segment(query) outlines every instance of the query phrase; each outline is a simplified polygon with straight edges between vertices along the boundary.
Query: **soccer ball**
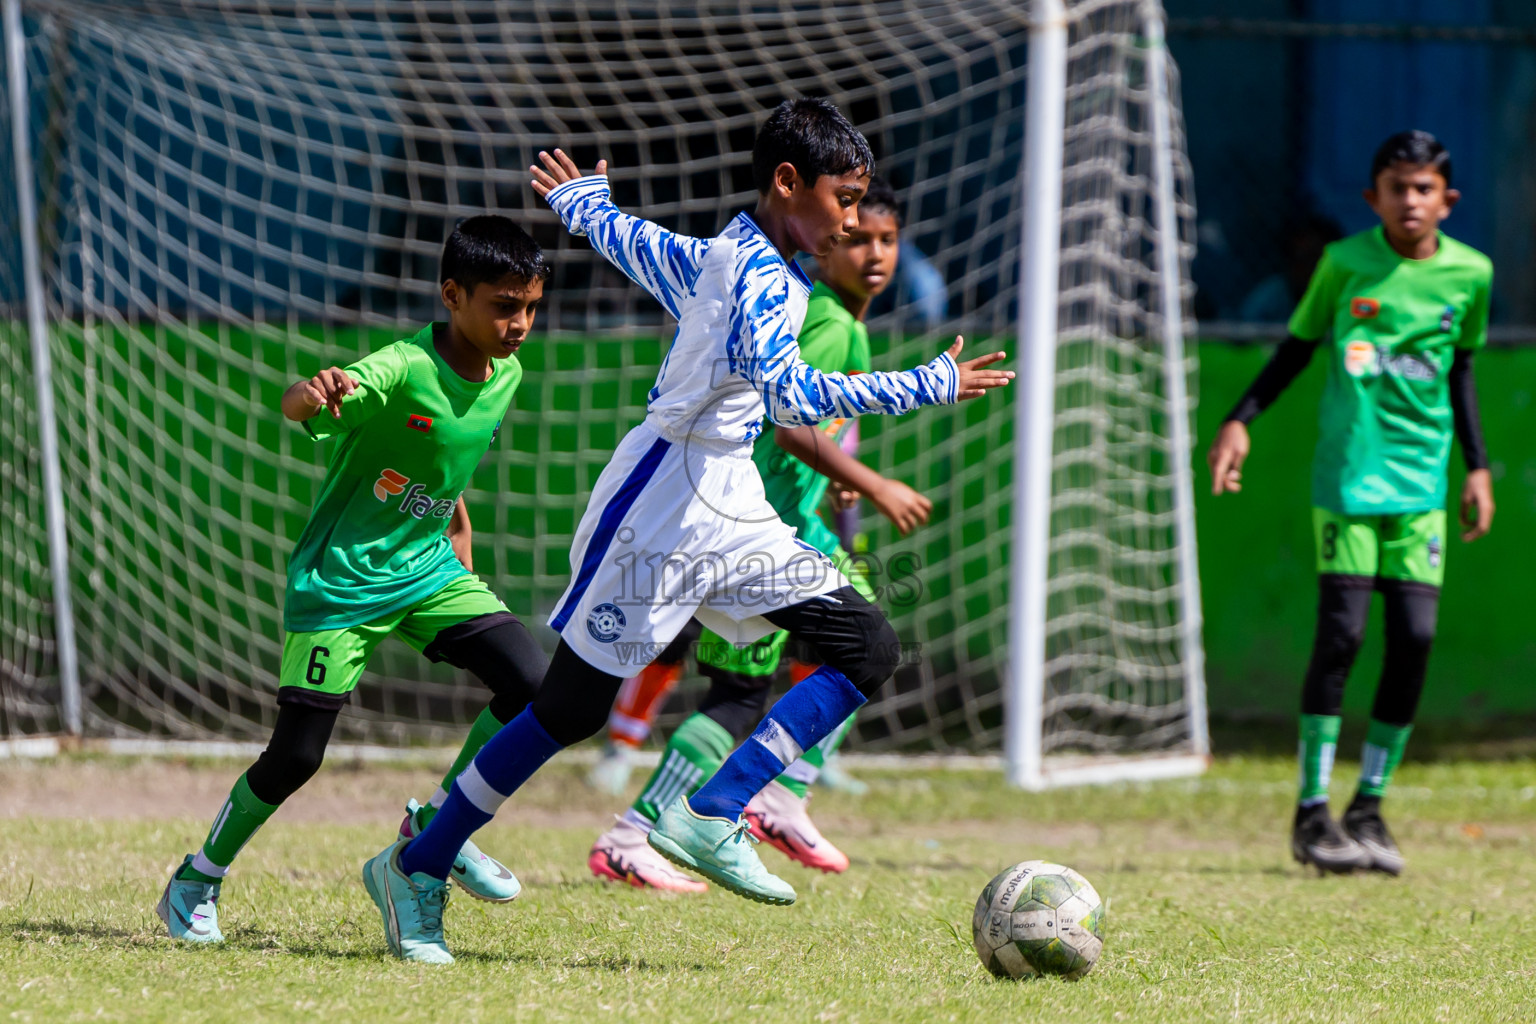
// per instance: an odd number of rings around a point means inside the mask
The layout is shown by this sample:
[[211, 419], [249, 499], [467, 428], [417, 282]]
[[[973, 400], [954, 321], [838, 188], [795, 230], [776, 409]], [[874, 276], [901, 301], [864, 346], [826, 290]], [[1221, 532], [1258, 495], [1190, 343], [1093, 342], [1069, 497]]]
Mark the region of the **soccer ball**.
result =
[[996, 976], [1015, 978], [1056, 975], [1077, 979], [1089, 972], [1102, 952], [1105, 910], [1099, 895], [1084, 877], [1069, 867], [1037, 860], [1018, 863], [994, 877], [981, 892], [973, 916], [973, 942], [983, 965]]

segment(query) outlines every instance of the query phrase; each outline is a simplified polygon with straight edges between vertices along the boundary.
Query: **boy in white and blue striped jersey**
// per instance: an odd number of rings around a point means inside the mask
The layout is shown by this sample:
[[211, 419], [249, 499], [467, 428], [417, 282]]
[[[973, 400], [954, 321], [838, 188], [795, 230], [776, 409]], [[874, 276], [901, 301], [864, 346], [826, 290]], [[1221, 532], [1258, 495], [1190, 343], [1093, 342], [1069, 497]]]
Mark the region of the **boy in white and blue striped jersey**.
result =
[[692, 617], [732, 642], [745, 643], [782, 628], [815, 648], [824, 665], [775, 703], [756, 731], [701, 790], [664, 810], [649, 842], [668, 858], [746, 897], [777, 905], [794, 902], [795, 890], [761, 865], [741, 814], [750, 797], [843, 721], [896, 670], [901, 646], [887, 620], [816, 549], [799, 540], [768, 503], [751, 452], [764, 420], [790, 426], [876, 413], [901, 414], [923, 405], [953, 404], [1007, 384], [1013, 373], [985, 368], [1005, 357], [998, 352], [959, 364], [962, 339], [929, 364], [909, 371], [850, 375], [817, 372], [799, 358], [797, 340], [812, 284], [793, 261], [796, 252], [828, 253], [858, 225], [858, 205], [875, 167], [867, 142], [834, 106], [824, 100], [802, 99], [781, 103], [759, 131], [752, 154], [758, 204], [711, 240], [682, 236], [619, 211], [611, 202], [604, 161], [587, 177], [558, 149], [533, 168], [534, 186], [566, 224], [651, 294], [678, 320], [678, 332], [649, 397], [647, 418], [624, 438], [597, 482], [572, 544], [572, 582], [549, 621], [562, 636], [538, 699], [487, 743], [425, 831], [380, 853], [364, 868], [364, 879], [383, 916], [391, 949], [407, 959], [450, 960], [441, 932], [443, 881], [464, 838], [489, 821], [500, 804], [556, 752], [601, 730], [621, 682], [664, 649]]

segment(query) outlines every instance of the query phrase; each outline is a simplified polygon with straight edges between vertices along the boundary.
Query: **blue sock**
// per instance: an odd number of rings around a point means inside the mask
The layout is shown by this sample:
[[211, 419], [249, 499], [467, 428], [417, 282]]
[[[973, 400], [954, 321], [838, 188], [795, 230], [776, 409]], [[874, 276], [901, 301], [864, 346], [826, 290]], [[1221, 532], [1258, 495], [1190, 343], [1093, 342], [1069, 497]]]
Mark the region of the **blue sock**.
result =
[[424, 830], [400, 852], [399, 867], [407, 876], [418, 872], [446, 880], [459, 851], [472, 834], [489, 822], [501, 804], [551, 757], [562, 748], [537, 721], [530, 706], [492, 736], [454, 783], [446, 801]]
[[719, 817], [735, 821], [742, 813], [747, 802], [803, 753], [828, 735], [867, 700], [845, 675], [825, 665], [790, 689], [770, 710], [753, 734], [687, 802], [698, 815]]

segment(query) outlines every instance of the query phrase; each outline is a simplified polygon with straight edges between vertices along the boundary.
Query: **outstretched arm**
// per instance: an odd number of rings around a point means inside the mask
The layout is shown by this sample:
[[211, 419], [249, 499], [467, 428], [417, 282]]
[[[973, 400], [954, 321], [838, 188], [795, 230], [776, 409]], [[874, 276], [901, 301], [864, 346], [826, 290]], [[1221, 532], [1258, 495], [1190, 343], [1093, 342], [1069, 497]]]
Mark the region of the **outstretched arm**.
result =
[[823, 373], [803, 362], [789, 317], [784, 279], [767, 254], [758, 254], [738, 270], [731, 322], [731, 340], [728, 352], [729, 372], [753, 385], [763, 399], [769, 420], [777, 425], [794, 426], [819, 423], [822, 419], [873, 414], [903, 414], [923, 405], [953, 404], [983, 395], [989, 389], [1005, 386], [1015, 375], [1011, 372], [983, 368], [1006, 357], [1001, 351], [957, 364], [964, 341], [960, 338], [945, 352], [925, 366], [906, 371], [855, 374]]
[[605, 160], [598, 163], [596, 174], [584, 176], [559, 148], [552, 154], [541, 151], [539, 155], [544, 166], [531, 166], [534, 189], [548, 202], [572, 234], [585, 236], [601, 254], [664, 305], [673, 318], [680, 317], [681, 304], [696, 280], [709, 241], [670, 232], [654, 223], [623, 213], [612, 203]]

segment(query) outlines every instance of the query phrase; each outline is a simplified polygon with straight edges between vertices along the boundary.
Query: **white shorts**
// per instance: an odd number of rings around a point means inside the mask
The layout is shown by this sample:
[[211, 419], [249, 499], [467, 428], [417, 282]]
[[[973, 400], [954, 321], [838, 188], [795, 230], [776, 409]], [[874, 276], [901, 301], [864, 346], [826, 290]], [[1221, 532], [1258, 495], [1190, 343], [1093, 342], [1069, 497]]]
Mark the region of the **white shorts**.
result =
[[750, 446], [725, 446], [692, 438], [673, 442], [644, 422], [626, 435], [598, 480], [571, 547], [572, 581], [548, 621], [572, 650], [597, 669], [623, 678], [634, 674], [657, 657], [693, 617], [729, 642], [746, 645], [778, 628], [762, 616], [849, 585], [825, 555], [796, 537], [767, 501]]

